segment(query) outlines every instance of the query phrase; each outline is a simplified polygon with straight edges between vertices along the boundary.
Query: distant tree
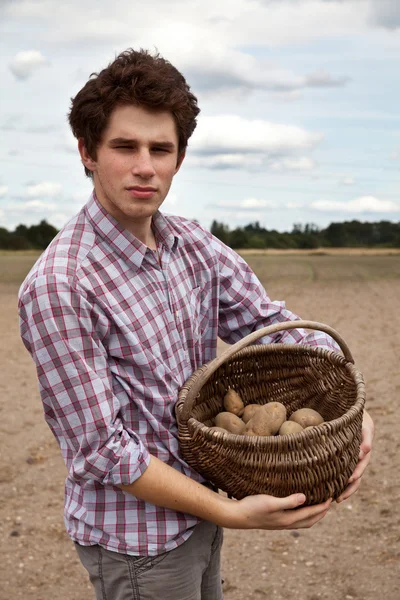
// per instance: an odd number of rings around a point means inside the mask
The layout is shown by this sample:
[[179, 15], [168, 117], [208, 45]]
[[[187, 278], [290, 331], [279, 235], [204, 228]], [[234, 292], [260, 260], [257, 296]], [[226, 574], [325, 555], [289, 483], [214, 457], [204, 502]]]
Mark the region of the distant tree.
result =
[[261, 234], [254, 233], [250, 233], [247, 237], [246, 243], [246, 247], [251, 248], [258, 249], [262, 249], [267, 248], [267, 243], [266, 236]]
[[298, 245], [297, 247], [301, 249], [314, 249], [319, 247], [320, 245], [318, 238], [316, 235], [305, 233], [298, 237]]
[[13, 233], [11, 233], [9, 239], [8, 245], [8, 249], [13, 250], [27, 250], [32, 249], [32, 246], [29, 241], [24, 237], [20, 235], [16, 235]]
[[246, 231], [250, 233], [265, 233], [266, 231], [265, 229], [261, 227], [259, 222], [257, 221], [258, 222], [251, 223], [245, 226], [244, 229]]
[[247, 248], [251, 247], [248, 244], [249, 239], [249, 235], [244, 230], [240, 228], [236, 228], [230, 232], [229, 237], [229, 245], [234, 249]]
[[49, 224], [46, 220], [42, 220], [38, 225], [34, 225], [30, 227], [27, 231], [27, 237], [30, 242], [34, 248], [45, 249], [49, 245], [53, 238], [57, 235], [58, 231], [56, 228]]
[[320, 233], [320, 229], [316, 224], [312, 223], [307, 223], [304, 227], [303, 231], [304, 231], [305, 234], [310, 235], [317, 235]]
[[6, 249], [10, 246], [8, 246], [10, 237], [10, 233], [6, 228], [0, 227], [0, 249]]
[[294, 235], [298, 235], [303, 233], [303, 225], [300, 223], [294, 223], [293, 226], [291, 234]]
[[344, 223], [332, 223], [324, 230], [324, 235], [330, 246], [335, 247], [342, 247], [346, 246], [348, 241], [348, 237]]
[[21, 236], [25, 238], [29, 238], [28, 237], [29, 228], [25, 225], [21, 224], [17, 226], [14, 232], [15, 235]]
[[229, 238], [230, 234], [228, 226], [222, 223], [220, 223], [215, 220], [214, 220], [211, 225], [211, 233], [221, 241], [225, 244], [229, 245], [230, 241]]

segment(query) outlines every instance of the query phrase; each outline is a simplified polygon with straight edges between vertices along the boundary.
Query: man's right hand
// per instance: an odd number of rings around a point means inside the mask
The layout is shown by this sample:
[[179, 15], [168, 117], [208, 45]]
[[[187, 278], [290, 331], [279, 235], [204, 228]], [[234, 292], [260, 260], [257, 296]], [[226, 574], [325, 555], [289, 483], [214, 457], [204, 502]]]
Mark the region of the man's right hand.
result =
[[305, 501], [305, 494], [294, 494], [284, 498], [279, 498], [267, 495], [253, 495], [238, 501], [217, 493], [184, 475], [155, 457], [151, 456], [150, 464], [141, 476], [134, 482], [126, 486], [118, 486], [124, 491], [153, 504], [196, 516], [226, 528], [239, 529], [262, 529], [271, 530], [305, 528], [310, 527], [324, 517], [329, 509], [331, 501], [314, 506], [300, 507]]
[[322, 504], [298, 508], [305, 502], [305, 498], [304, 494], [295, 494], [282, 498], [266, 495], [257, 495], [249, 496], [239, 501], [230, 500], [230, 505], [226, 504], [226, 522], [221, 524], [223, 527], [236, 529], [254, 529], [279, 530], [305, 528], [310, 528], [326, 515], [331, 505], [331, 499]]

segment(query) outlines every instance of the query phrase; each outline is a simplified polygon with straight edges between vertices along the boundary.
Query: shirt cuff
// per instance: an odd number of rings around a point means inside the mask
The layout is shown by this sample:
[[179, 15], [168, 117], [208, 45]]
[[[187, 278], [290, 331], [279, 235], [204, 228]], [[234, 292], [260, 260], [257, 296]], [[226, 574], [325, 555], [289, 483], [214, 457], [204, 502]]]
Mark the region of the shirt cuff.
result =
[[123, 429], [116, 433], [116, 437], [120, 438], [115, 442], [121, 446], [118, 450], [119, 458], [118, 462], [110, 469], [102, 481], [103, 485], [111, 485], [115, 486], [128, 485], [137, 480], [144, 472], [147, 468], [150, 462], [150, 455], [137, 434], [128, 429]]
[[336, 341], [332, 337], [327, 334], [323, 332], [314, 331], [303, 338], [300, 343], [303, 345], [315, 346], [327, 349], [327, 350], [334, 351], [338, 353], [342, 353], [340, 348]]

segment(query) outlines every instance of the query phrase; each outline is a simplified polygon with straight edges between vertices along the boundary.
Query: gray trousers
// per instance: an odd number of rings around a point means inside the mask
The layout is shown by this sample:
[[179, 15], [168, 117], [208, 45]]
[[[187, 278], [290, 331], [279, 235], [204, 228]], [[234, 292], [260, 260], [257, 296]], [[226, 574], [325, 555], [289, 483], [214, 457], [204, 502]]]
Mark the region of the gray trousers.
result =
[[88, 572], [96, 593], [96, 600], [223, 600], [220, 566], [220, 555], [224, 530], [211, 523], [204, 521], [195, 527], [194, 531], [188, 540], [175, 549], [157, 556], [132, 556], [106, 550], [98, 545], [92, 546], [83, 546], [74, 543], [82, 564]]

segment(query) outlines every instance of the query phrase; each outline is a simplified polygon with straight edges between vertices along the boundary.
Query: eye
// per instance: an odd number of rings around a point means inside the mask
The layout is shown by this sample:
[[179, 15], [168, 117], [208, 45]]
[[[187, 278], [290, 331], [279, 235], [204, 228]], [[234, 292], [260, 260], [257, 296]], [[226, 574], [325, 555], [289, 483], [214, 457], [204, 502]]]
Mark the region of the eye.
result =
[[169, 150], [167, 148], [159, 147], [155, 147], [154, 149], [153, 147], [153, 152], [162, 153], [169, 153]]

